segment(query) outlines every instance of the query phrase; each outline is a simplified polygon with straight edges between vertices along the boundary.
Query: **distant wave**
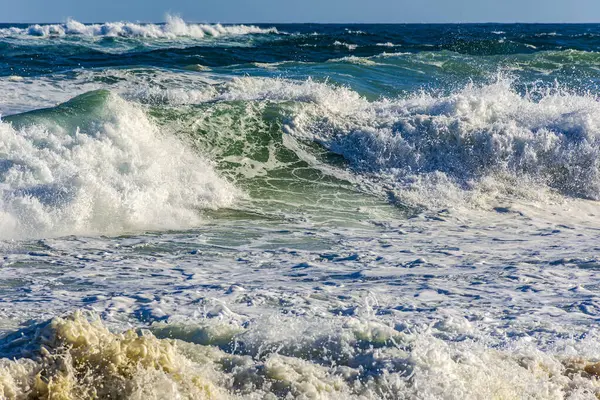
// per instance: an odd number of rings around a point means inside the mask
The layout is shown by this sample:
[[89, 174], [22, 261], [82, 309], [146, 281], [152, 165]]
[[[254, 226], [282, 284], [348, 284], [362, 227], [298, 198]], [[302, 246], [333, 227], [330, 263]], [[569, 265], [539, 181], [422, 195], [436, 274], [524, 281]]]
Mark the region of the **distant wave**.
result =
[[359, 45], [353, 44], [337, 41], [336, 40], [333, 44], [334, 46], [345, 47], [349, 49], [351, 51], [355, 50], [358, 46]]
[[190, 37], [194, 38], [215, 37], [226, 35], [237, 35], [278, 33], [277, 28], [262, 28], [251, 25], [192, 24], [186, 22], [180, 17], [167, 15], [166, 24], [144, 24], [128, 22], [106, 22], [102, 24], [85, 24], [72, 19], [63, 24], [32, 25], [26, 28], [13, 27], [0, 29], [0, 36], [32, 36], [43, 37], [77, 35], [95, 37], [129, 37], [152, 38], [162, 38], [171, 39], [179, 37]]

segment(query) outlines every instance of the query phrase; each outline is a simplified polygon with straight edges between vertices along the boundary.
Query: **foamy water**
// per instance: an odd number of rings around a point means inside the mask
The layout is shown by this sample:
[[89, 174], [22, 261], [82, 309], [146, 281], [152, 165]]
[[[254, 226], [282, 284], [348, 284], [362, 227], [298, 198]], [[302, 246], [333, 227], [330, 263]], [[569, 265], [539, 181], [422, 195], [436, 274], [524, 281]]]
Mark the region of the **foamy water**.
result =
[[194, 37], [192, 38], [216, 37], [224, 35], [239, 35], [265, 33], [278, 33], [275, 28], [264, 29], [251, 25], [234, 25], [224, 26], [220, 24], [189, 24], [179, 17], [167, 15], [165, 24], [142, 24], [127, 22], [109, 22], [102, 24], [86, 24], [70, 19], [63, 24], [36, 24], [23, 28], [12, 27], [0, 29], [0, 36], [17, 36], [51, 37], [74, 36], [118, 37], [161, 38]]
[[[200, 221], [198, 209], [231, 205], [236, 195], [235, 189], [215, 173], [211, 165], [174, 138], [162, 136], [156, 127], [141, 110], [109, 93], [103, 92], [91, 92], [52, 111], [21, 116], [0, 125], [2, 164], [2, 183], [0, 198], [0, 240], [80, 234], [123, 233], [131, 230], [177, 228], [197, 225]], [[82, 112], [92, 114], [90, 120], [77, 120], [62, 126], [53, 122], [80, 108]], [[100, 104], [81, 104], [87, 101], [96, 101]]]
[[597, 53], [595, 27], [529, 26], [425, 26], [201, 25], [170, 17], [164, 25], [121, 22], [0, 26], [0, 57], [12, 69], [0, 69], [0, 398], [247, 399], [594, 399], [599, 395], [600, 357], [597, 288], [599, 224]]

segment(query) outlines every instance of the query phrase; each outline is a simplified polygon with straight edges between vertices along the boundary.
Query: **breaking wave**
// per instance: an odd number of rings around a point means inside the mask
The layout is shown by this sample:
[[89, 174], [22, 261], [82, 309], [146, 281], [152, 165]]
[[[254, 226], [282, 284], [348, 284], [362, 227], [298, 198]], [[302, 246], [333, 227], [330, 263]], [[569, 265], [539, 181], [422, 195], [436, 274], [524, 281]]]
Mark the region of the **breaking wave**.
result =
[[174, 137], [163, 136], [157, 127], [140, 108], [106, 91], [97, 91], [84, 94], [68, 102], [51, 109], [35, 111], [10, 117], [0, 124], [0, 239], [13, 239], [57, 236], [71, 234], [93, 234], [118, 233], [147, 229], [183, 228], [198, 224], [201, 218], [197, 210], [230, 205], [238, 192], [215, 172], [211, 164]]
[[[441, 208], [493, 208], [502, 199], [524, 199], [545, 202], [562, 196], [600, 200], [600, 104], [592, 94], [579, 94], [557, 88], [534, 88], [526, 93], [518, 92], [509, 80], [504, 79], [485, 85], [468, 85], [449, 94], [422, 92], [399, 98], [369, 100], [349, 88], [311, 80], [297, 81], [274, 78], [238, 78], [215, 83], [189, 74], [176, 81], [185, 87], [147, 83], [145, 76], [125, 75], [113, 89], [131, 102], [140, 102], [153, 109], [160, 127], [171, 133], [160, 140], [179, 132], [210, 154], [213, 162], [229, 176], [261, 176], [269, 180], [283, 171], [299, 184], [311, 174], [339, 177], [365, 191], [402, 206], [430, 209]], [[189, 210], [189, 203], [200, 208], [231, 204], [228, 195], [234, 192], [219, 183], [193, 201], [187, 195], [219, 179], [197, 184], [182, 183], [185, 178], [200, 183], [199, 177], [183, 177], [174, 172], [173, 182], [181, 182], [165, 191], [177, 193], [176, 210]], [[139, 107], [124, 103], [136, 116], [119, 118], [117, 123], [127, 127], [136, 121], [145, 125], [135, 132], [158, 130]], [[36, 125], [15, 127], [4, 123], [2, 131], [11, 136], [33, 138], [47, 130]], [[344, 157], [344, 165], [318, 155], [322, 150]], [[11, 185], [3, 191], [13, 196], [31, 192]], [[307, 168], [300, 162], [308, 157], [312, 160], [301, 180], [293, 170]], [[171, 73], [155, 73], [154, 82], [172, 80]], [[5, 160], [6, 178], [19, 169]], [[70, 192], [63, 188], [59, 198], [68, 198]], [[144, 189], [161, 192], [158, 184]], [[266, 198], [256, 198], [259, 209]]]
[[71, 19], [63, 24], [32, 25], [26, 28], [13, 27], [0, 29], [0, 36], [23, 36], [21, 35], [44, 37], [73, 35], [107, 37], [128, 37], [173, 39], [179, 37], [190, 37], [194, 38], [215, 37], [226, 35], [237, 35], [277, 33], [276, 28], [262, 28], [251, 25], [192, 24], [184, 22], [183, 18], [168, 15], [165, 24], [143, 24], [128, 22], [108, 22], [101, 24], [85, 24]]
[[423, 93], [406, 98], [369, 102], [347, 89], [330, 90], [322, 89], [313, 105], [292, 119], [286, 127], [289, 133], [319, 142], [331, 151], [344, 156], [355, 170], [389, 185], [405, 199], [416, 189], [419, 193], [418, 203], [432, 197], [438, 199], [447, 196], [449, 186], [455, 187], [458, 192], [488, 190], [510, 194], [518, 191], [527, 196], [529, 191], [537, 191], [532, 186], [546, 186], [565, 195], [600, 200], [600, 118], [600, 104], [595, 96], [574, 94], [558, 90], [545, 90], [521, 95], [512, 88], [509, 81], [502, 81], [484, 86], [471, 85], [448, 96]]
[[[600, 199], [600, 104], [594, 95], [578, 94], [556, 88], [535, 88], [524, 94], [517, 91], [509, 80], [502, 79], [487, 85], [469, 85], [448, 95], [423, 92], [408, 97], [370, 101], [351, 89], [310, 80], [302, 82], [268, 78], [240, 78], [219, 86], [204, 89], [194, 96], [186, 92], [184, 97], [174, 99], [175, 92], [168, 92], [168, 101], [176, 104], [192, 98], [200, 103], [239, 101], [279, 104], [283, 131], [296, 139], [319, 143], [330, 151], [343, 156], [353, 171], [384, 191], [390, 192], [398, 201], [412, 205], [451, 206], [455, 203], [481, 200], [480, 195], [537, 197], [541, 187], [564, 195], [596, 200]], [[157, 92], [152, 92], [154, 99], [160, 98]]]

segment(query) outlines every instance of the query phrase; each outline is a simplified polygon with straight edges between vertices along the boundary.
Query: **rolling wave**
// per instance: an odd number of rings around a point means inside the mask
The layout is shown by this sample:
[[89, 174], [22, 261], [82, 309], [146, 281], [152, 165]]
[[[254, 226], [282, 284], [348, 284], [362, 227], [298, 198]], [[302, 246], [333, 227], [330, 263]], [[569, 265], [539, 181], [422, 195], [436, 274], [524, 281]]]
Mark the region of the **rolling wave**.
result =
[[[536, 196], [541, 186], [564, 195], [596, 200], [600, 199], [600, 119], [600, 108], [597, 98], [588, 94], [577, 94], [556, 88], [535, 88], [525, 94], [517, 92], [510, 81], [502, 78], [488, 85], [469, 85], [448, 95], [423, 92], [406, 97], [369, 101], [351, 89], [310, 80], [302, 82], [268, 78], [239, 78], [223, 84], [208, 87], [195, 94], [185, 93], [180, 98], [171, 90], [163, 96], [175, 105], [193, 98], [197, 104], [216, 102], [278, 103], [282, 131], [296, 139], [319, 143], [328, 150], [344, 157], [355, 174], [376, 182], [375, 187], [394, 192], [401, 200], [416, 205], [438, 205], [451, 206], [465, 201], [464, 195], [488, 193], [494, 196]], [[153, 99], [160, 99], [158, 93], [153, 91]], [[147, 93], [140, 92], [144, 99]]]
[[[406, 97], [370, 101], [352, 89], [320, 82], [248, 77], [219, 82], [194, 81], [191, 74], [185, 90], [141, 84], [131, 75], [113, 89], [128, 101], [108, 92], [89, 92], [58, 107], [7, 117], [0, 127], [4, 138], [1, 156], [3, 232], [11, 232], [10, 238], [90, 232], [120, 232], [161, 227], [186, 228], [201, 222], [197, 209], [229, 207], [239, 191], [213, 171], [213, 164], [237, 186], [249, 190], [256, 210], [263, 213], [271, 203], [283, 202], [292, 208], [315, 207], [313, 198], [321, 198], [321, 210], [334, 209], [341, 214], [355, 208], [359, 200], [349, 187], [409, 208], [487, 208], [504, 198], [543, 201], [561, 196], [600, 200], [600, 105], [595, 97], [554, 89], [538, 89], [520, 95], [510, 81], [502, 79], [487, 85], [469, 85], [448, 95], [423, 92]], [[196, 149], [180, 143], [181, 136]], [[198, 154], [211, 155], [211, 162]]]
[[134, 230], [179, 228], [196, 225], [202, 220], [197, 210], [230, 205], [236, 196], [237, 190], [213, 170], [211, 164], [174, 137], [163, 136], [141, 109], [106, 91], [97, 91], [85, 94], [55, 108], [11, 116], [0, 124], [0, 239], [11, 239], [49, 237], [71, 234], [123, 233]]
[[84, 24], [71, 19], [63, 24], [32, 25], [26, 28], [13, 27], [0, 29], [0, 36], [27, 36], [48, 37], [59, 36], [121, 37], [174, 39], [180, 37], [202, 38], [207, 37], [217, 37], [225, 35], [235, 35], [258, 34], [278, 33], [276, 28], [261, 28], [251, 25], [232, 25], [210, 24], [189, 24], [183, 21], [180, 17], [167, 15], [166, 24], [143, 24], [128, 22], [108, 22], [101, 24]]
[[[520, 182], [526, 182], [521, 193], [527, 197], [533, 183], [555, 189], [564, 195], [600, 200], [600, 119], [600, 105], [593, 95], [578, 95], [558, 90], [522, 95], [513, 90], [508, 82], [500, 81], [494, 84], [482, 86], [468, 86], [448, 96], [422, 94], [403, 99], [368, 102], [349, 90], [319, 88], [311, 106], [292, 118], [286, 129], [292, 134], [306, 137], [345, 157], [356, 171], [388, 184], [404, 196], [420, 192], [417, 201], [426, 204], [433, 198], [435, 203], [446, 197], [448, 188], [457, 193], [487, 191], [497, 191], [513, 195]], [[430, 185], [439, 193], [434, 194]]]

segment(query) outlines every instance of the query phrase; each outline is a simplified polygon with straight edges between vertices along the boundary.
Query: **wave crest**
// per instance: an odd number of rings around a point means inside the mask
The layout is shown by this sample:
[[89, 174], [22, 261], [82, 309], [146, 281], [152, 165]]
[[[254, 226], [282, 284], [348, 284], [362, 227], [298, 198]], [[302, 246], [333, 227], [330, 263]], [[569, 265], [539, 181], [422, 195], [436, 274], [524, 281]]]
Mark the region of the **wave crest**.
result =
[[[510, 81], [501, 78], [495, 83], [482, 86], [470, 85], [449, 95], [416, 94], [407, 98], [387, 99], [371, 102], [351, 90], [311, 81], [295, 82], [280, 80], [241, 79], [232, 82], [220, 99], [292, 101], [302, 104], [292, 110], [283, 130], [290, 134], [320, 143], [332, 152], [342, 155], [356, 172], [377, 182], [376, 186], [400, 195], [401, 200], [411, 203], [447, 205], [456, 204], [465, 193], [495, 192], [497, 196], [514, 195], [536, 198], [540, 187], [548, 187], [565, 195], [600, 200], [600, 104], [594, 95], [576, 94], [558, 89], [537, 89], [525, 95], [517, 93]], [[456, 195], [449, 199], [450, 192]]]
[[34, 36], [43, 37], [77, 35], [95, 37], [128, 37], [173, 39], [179, 37], [189, 37], [194, 38], [215, 37], [227, 35], [265, 34], [278, 33], [277, 28], [262, 28], [252, 25], [190, 24], [186, 23], [181, 17], [167, 15], [165, 24], [143, 24], [128, 22], [106, 22], [102, 24], [85, 24], [72, 19], [63, 24], [32, 25], [26, 28], [19, 28], [15, 27], [0, 29], [0, 36]]
[[210, 164], [176, 138], [163, 135], [141, 109], [108, 92], [101, 91], [88, 93], [56, 108], [9, 117], [9, 122], [0, 123], [0, 239], [14, 239], [59, 236], [71, 234], [109, 234], [148, 229], [174, 229], [190, 227], [200, 222], [199, 209], [226, 206], [232, 203], [237, 192], [231, 185], [217, 175]]

